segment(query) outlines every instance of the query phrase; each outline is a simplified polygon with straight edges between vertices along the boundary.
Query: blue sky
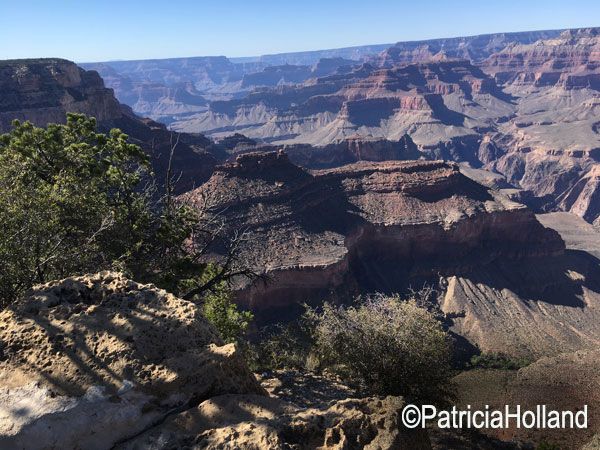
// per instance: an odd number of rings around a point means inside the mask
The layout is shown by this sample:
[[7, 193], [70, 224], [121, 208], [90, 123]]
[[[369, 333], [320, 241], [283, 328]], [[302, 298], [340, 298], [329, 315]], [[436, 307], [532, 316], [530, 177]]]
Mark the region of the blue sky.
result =
[[600, 0], [541, 1], [533, 0], [461, 0], [453, 1], [431, 0], [394, 1], [380, 0], [301, 0], [297, 1], [245, 0], [198, 1], [186, 0], [157, 1], [121, 0], [46, 0], [0, 0], [0, 59], [32, 57], [62, 57], [79, 62], [124, 59], [138, 59], [210, 55], [243, 56], [394, 42], [399, 41], [497, 32], [592, 26], [600, 26]]

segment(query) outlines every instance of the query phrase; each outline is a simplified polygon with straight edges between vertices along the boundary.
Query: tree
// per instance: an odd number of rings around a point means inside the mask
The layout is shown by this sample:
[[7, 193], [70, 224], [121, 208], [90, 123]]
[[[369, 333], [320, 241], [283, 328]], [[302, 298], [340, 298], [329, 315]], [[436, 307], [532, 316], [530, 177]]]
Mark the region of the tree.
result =
[[47, 129], [38, 128], [29, 123], [14, 122], [14, 129], [0, 138], [0, 294], [5, 302], [13, 299], [34, 283], [41, 283], [82, 271], [105, 267], [110, 263], [118, 260], [137, 247], [141, 239], [140, 232], [151, 220], [144, 193], [134, 192], [144, 173], [148, 171], [148, 161], [140, 148], [127, 142], [127, 136], [115, 129], [108, 135], [95, 133], [96, 121], [81, 115], [69, 114], [66, 125], [50, 124]]
[[415, 300], [402, 301], [398, 298], [378, 295], [356, 306], [345, 307], [325, 304], [321, 312], [308, 310], [307, 317], [313, 324], [313, 336], [315, 348], [324, 364], [332, 368], [348, 381], [360, 384], [372, 393], [386, 395], [402, 395], [414, 402], [437, 403], [450, 396], [451, 358], [450, 339], [437, 320], [426, 310], [418, 307]]
[[[237, 342], [246, 331], [253, 318], [252, 312], [246, 311], [240, 311], [231, 299], [231, 293], [224, 282], [222, 281], [215, 285], [213, 289], [204, 295], [202, 307], [203, 315], [216, 327], [224, 341], [230, 343]], [[208, 279], [215, 277], [215, 271], [219, 271], [214, 266], [210, 266], [205, 272], [205, 278]]]
[[[15, 121], [11, 132], [0, 136], [0, 297], [4, 306], [15, 299], [34, 284], [82, 273], [117, 268], [140, 282], [151, 282], [189, 300], [202, 301], [208, 294], [224, 299], [228, 282], [234, 276], [250, 276], [251, 272], [241, 266], [236, 254], [244, 233], [229, 233], [217, 214], [209, 214], [210, 204], [208, 200], [200, 207], [193, 208], [173, 198], [170, 176], [166, 187], [157, 186], [146, 155], [137, 145], [129, 144], [127, 135], [115, 128], [107, 135], [96, 132], [96, 120], [80, 114], [67, 114], [67, 124], [49, 124], [46, 129]], [[209, 265], [206, 255], [215, 245], [229, 250], [219, 266]], [[227, 306], [228, 315], [237, 331], [243, 331], [247, 315], [236, 316], [237, 307], [232, 303]], [[178, 139], [172, 147], [172, 155], [177, 145]]]

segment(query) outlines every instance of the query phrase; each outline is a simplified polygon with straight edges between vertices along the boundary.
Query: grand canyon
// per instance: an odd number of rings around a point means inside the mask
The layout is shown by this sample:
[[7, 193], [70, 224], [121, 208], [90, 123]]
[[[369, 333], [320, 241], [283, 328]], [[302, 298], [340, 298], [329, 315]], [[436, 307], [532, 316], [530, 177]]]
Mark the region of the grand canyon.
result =
[[[39, 127], [67, 123], [67, 112], [94, 117], [101, 133], [117, 127], [146, 154], [159, 188], [165, 187], [177, 205], [184, 205], [227, 235], [244, 234], [235, 247], [235, 263], [244, 269], [226, 283], [234, 307], [254, 315], [241, 341], [230, 343], [204, 314], [202, 299], [175, 293], [114, 267], [99, 267], [96, 273], [72, 273], [31, 286], [0, 312], [0, 448], [49, 448], [434, 449], [587, 449], [600, 448], [600, 113], [600, 27], [492, 34], [249, 57], [201, 57], [77, 63], [57, 58], [0, 60], [0, 133], [10, 133], [15, 119]], [[453, 404], [500, 407], [506, 404], [573, 410], [589, 404], [589, 428], [581, 430], [518, 429], [444, 430], [435, 427], [408, 429], [398, 415], [410, 398], [372, 392], [325, 371], [307, 367], [251, 369], [247, 347], [263, 339], [263, 331], [296, 323], [307, 307], [318, 312], [325, 302], [343, 307], [370, 296], [409, 297], [425, 286], [424, 306], [452, 341]], [[202, 253], [202, 267], [230, 267], [231, 247], [215, 245]], [[515, 363], [517, 367], [476, 366], [485, 356]], [[184, 251], [204, 246], [204, 234], [185, 236]]]

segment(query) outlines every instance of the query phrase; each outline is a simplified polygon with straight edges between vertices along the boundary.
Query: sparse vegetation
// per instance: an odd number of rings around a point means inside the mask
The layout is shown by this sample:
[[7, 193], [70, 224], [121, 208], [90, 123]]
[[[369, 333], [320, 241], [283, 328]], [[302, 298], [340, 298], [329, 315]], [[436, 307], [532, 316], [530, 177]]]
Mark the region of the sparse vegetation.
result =
[[260, 339], [248, 347], [248, 361], [252, 368], [256, 371], [283, 369], [315, 369], [311, 363], [311, 354], [312, 344], [311, 331], [303, 317], [298, 320], [287, 324], [276, 324], [261, 333]]
[[[0, 290], [1, 306], [5, 306], [35, 284], [79, 274], [107, 269], [118, 269], [137, 281], [151, 282], [184, 298], [204, 303], [205, 312], [229, 342], [244, 332], [251, 318], [249, 313], [240, 312], [229, 299], [228, 282], [233, 276], [250, 275], [236, 260], [237, 249], [242, 237], [225, 231], [217, 216], [206, 214], [211, 205], [207, 202], [202, 208], [191, 208], [173, 198], [170, 178], [165, 189], [157, 186], [147, 157], [139, 147], [128, 142], [128, 136], [115, 128], [107, 135], [96, 132], [96, 120], [80, 114], [68, 114], [66, 125], [50, 124], [44, 129], [16, 121], [11, 132], [0, 136]], [[208, 264], [203, 257], [215, 245], [227, 250], [222, 262], [217, 266]]]
[[451, 344], [448, 336], [439, 323], [428, 311], [417, 306], [415, 299], [403, 301], [396, 297], [377, 295], [355, 306], [348, 307], [325, 304], [322, 311], [308, 310], [307, 317], [313, 324], [314, 349], [324, 365], [331, 367], [345, 380], [361, 385], [372, 393], [388, 395], [402, 395], [416, 402], [427, 402], [440, 403], [451, 397], [450, 379], [452, 375], [451, 366]]
[[528, 365], [533, 361], [525, 357], [521, 358], [517, 358], [499, 353], [484, 353], [482, 354], [472, 356], [468, 368], [494, 369], [507, 370], [517, 370]]
[[[203, 299], [202, 310], [204, 315], [217, 329], [223, 339], [227, 342], [237, 342], [245, 333], [250, 323], [253, 319], [253, 314], [248, 311], [240, 311], [236, 304], [231, 299], [231, 293], [224, 281], [220, 281], [211, 291], [205, 294]], [[205, 273], [205, 278], [209, 279], [213, 276], [214, 266], [210, 266]]]

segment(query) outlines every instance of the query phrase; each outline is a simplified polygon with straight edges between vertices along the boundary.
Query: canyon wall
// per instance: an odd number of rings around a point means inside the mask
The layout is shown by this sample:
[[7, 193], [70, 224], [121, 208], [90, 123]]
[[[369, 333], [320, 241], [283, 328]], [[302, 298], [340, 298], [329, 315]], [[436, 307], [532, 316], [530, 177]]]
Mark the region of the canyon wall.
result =
[[[499, 325], [487, 328], [494, 318], [468, 306], [478, 291], [485, 291], [490, 298], [511, 297], [505, 304], [487, 305], [488, 310], [508, 308], [513, 315], [528, 304], [536, 305], [535, 318], [550, 335], [558, 324], [554, 318], [544, 318], [544, 309], [556, 308], [559, 315], [574, 323], [587, 313], [595, 316], [596, 306], [585, 309], [581, 295], [585, 292], [585, 301], [598, 305], [600, 288], [591, 282], [598, 269], [565, 252], [564, 243], [556, 232], [541, 225], [529, 209], [508, 199], [498, 191], [486, 188], [461, 174], [456, 165], [440, 161], [358, 163], [332, 169], [308, 171], [292, 164], [284, 152], [242, 154], [233, 162], [218, 167], [209, 181], [199, 188], [184, 195], [182, 199], [193, 205], [209, 194], [215, 200], [214, 211], [219, 211], [233, 228], [247, 230], [247, 244], [240, 255], [264, 280], [253, 283], [241, 280], [236, 287], [236, 298], [240, 304], [257, 312], [259, 323], [296, 317], [302, 310], [301, 303], [318, 304], [324, 301], [346, 301], [356, 295], [377, 292], [406, 292], [410, 287], [417, 288], [426, 283], [451, 283], [451, 293], [439, 302], [452, 324], [453, 330], [485, 350], [494, 350], [510, 341], [522, 346], [514, 352], [542, 354], [555, 352], [560, 345], [587, 346], [598, 343], [598, 332], [588, 319], [590, 334], [585, 338], [568, 333], [534, 342], [526, 335], [515, 333], [511, 339]], [[454, 279], [462, 279], [478, 287], [457, 289]], [[584, 277], [578, 282], [564, 275], [571, 270]], [[553, 266], [553, 270], [531, 270], [542, 265]]]

